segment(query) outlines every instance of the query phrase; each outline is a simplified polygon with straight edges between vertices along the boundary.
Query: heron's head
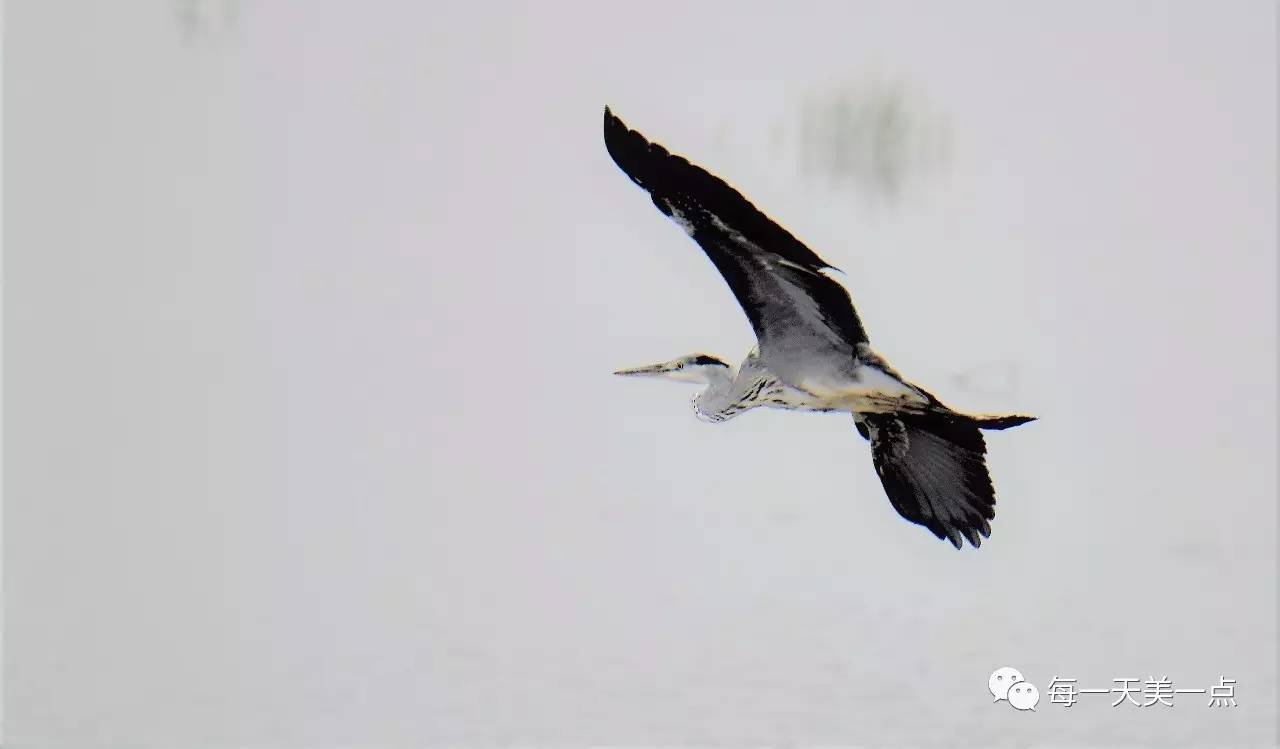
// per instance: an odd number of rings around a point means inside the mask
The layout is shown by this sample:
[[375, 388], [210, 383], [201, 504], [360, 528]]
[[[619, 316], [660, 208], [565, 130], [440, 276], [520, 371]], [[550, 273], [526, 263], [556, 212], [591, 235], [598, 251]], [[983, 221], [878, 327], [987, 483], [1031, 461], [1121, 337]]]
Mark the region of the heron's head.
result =
[[659, 377], [677, 381], [708, 384], [729, 374], [731, 370], [728, 364], [717, 358], [706, 354], [694, 353], [669, 361], [652, 365], [618, 370], [613, 374], [629, 376]]

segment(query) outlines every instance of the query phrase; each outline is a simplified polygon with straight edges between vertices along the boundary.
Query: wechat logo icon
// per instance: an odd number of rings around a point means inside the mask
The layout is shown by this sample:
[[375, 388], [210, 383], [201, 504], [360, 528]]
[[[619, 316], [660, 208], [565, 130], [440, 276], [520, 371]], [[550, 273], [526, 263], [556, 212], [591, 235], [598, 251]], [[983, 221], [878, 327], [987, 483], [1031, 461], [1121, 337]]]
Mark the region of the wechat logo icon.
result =
[[994, 702], [1005, 700], [1014, 708], [1021, 711], [1030, 710], [1034, 711], [1039, 699], [1038, 688], [1024, 679], [1023, 675], [1015, 668], [1004, 666], [993, 671], [989, 678], [989, 690], [994, 698]]

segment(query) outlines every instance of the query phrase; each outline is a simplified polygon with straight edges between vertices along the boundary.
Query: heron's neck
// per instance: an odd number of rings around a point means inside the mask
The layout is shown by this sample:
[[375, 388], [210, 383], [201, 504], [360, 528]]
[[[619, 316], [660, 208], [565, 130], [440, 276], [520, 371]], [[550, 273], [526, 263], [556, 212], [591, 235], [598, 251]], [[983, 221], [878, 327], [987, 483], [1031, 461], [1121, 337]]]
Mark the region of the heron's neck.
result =
[[694, 397], [693, 404], [695, 415], [700, 419], [707, 421], [723, 421], [736, 415], [743, 409], [737, 407], [743, 396], [741, 389], [736, 387], [736, 374], [727, 367], [717, 367], [706, 371], [708, 386]]

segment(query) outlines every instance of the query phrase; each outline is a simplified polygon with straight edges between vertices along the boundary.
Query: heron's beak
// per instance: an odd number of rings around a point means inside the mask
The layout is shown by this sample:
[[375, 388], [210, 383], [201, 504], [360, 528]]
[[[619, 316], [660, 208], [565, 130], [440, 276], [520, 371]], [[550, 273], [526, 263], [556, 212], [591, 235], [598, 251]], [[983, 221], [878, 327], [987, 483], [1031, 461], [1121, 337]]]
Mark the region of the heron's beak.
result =
[[670, 365], [666, 363], [657, 364], [633, 368], [621, 369], [614, 372], [615, 375], [632, 376], [650, 376], [661, 375], [671, 371]]

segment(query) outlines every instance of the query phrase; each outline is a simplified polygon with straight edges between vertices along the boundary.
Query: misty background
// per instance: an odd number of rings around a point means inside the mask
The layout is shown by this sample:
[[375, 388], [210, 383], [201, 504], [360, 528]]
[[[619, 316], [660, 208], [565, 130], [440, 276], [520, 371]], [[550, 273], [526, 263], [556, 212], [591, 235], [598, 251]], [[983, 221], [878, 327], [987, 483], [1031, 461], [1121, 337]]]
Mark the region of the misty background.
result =
[[[996, 745], [1273, 745], [1276, 739], [1275, 12], [1273, 3], [924, 3], [474, 4], [156, 0], [128, 3], [6, 2], [4, 52], [4, 738], [9, 746]], [[960, 553], [893, 512], [848, 417], [757, 411], [716, 427], [692, 418], [687, 386], [616, 379], [610, 371], [701, 350], [737, 362], [754, 342], [744, 316], [706, 257], [608, 160], [599, 131], [605, 104], [642, 133], [723, 176], [840, 270], [874, 344], [901, 372], [959, 409], [1034, 413], [1041, 421], [987, 438], [999, 505], [989, 541]], [[1177, 695], [1174, 707], [1110, 707], [1113, 695], [1085, 695], [1071, 709], [1048, 702], [1055, 675], [1108, 689], [1118, 677], [1169, 677], [1178, 689], [1237, 679], [1237, 708], [1208, 708], [1202, 695]], [[1016, 666], [1042, 693], [1034, 714], [991, 702], [986, 678], [998, 666]]]

